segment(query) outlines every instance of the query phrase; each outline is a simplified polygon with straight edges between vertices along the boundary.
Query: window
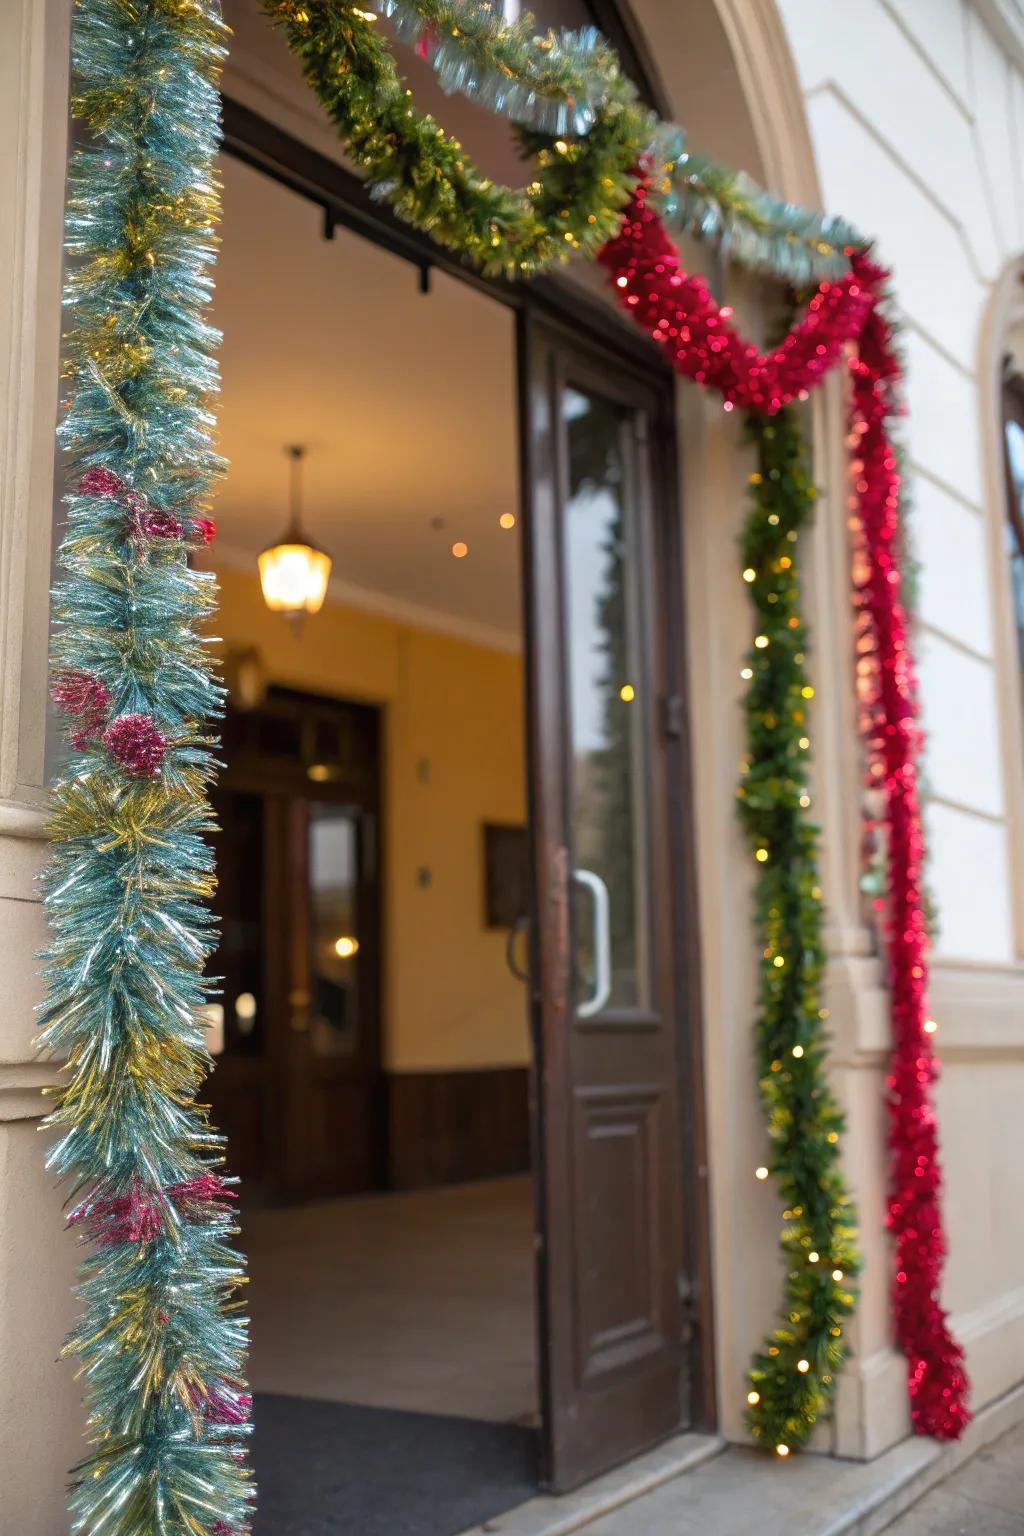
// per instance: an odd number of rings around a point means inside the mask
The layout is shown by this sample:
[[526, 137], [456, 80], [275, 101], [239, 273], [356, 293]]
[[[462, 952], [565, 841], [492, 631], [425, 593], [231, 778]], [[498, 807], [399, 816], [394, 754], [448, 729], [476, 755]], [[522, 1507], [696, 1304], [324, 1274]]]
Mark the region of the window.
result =
[[1006, 533], [1015, 609], [1022, 682], [1024, 686], [1024, 374], [1008, 370], [1004, 375], [1003, 398], [1004, 453], [1007, 482], [1008, 518]]

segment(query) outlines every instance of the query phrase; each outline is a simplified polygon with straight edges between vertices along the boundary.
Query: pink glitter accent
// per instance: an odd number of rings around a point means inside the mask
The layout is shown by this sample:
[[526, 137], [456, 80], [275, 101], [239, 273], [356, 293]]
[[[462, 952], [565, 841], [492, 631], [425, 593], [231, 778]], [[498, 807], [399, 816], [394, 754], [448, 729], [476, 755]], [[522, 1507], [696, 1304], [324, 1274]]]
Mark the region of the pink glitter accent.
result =
[[211, 1202], [227, 1199], [237, 1199], [235, 1192], [229, 1188], [220, 1176], [210, 1173], [205, 1173], [195, 1178], [169, 1187], [166, 1192], [176, 1203], [192, 1201], [199, 1202]]
[[217, 530], [215, 519], [207, 517], [195, 517], [190, 520], [189, 530], [192, 537], [207, 545], [211, 544], [216, 536]]
[[103, 734], [102, 741], [113, 759], [133, 775], [154, 777], [159, 773], [167, 748], [167, 740], [152, 718], [144, 713], [122, 715], [109, 725]]
[[56, 675], [50, 691], [54, 702], [62, 711], [79, 719], [79, 726], [70, 736], [76, 750], [82, 750], [89, 742], [98, 738], [102, 733], [110, 700], [108, 690], [99, 678], [86, 672], [69, 671]]
[[69, 1225], [86, 1224], [87, 1235], [103, 1247], [122, 1242], [147, 1242], [158, 1236], [162, 1229], [163, 1219], [159, 1200], [140, 1185], [135, 1185], [125, 1195], [105, 1196], [85, 1202], [72, 1211], [68, 1219]]
[[137, 524], [140, 533], [152, 538], [180, 538], [183, 531], [182, 524], [173, 514], [157, 510], [152, 510], [140, 515]]
[[115, 499], [121, 494], [124, 488], [123, 481], [114, 472], [102, 467], [94, 467], [86, 472], [80, 479], [77, 489], [80, 494]]

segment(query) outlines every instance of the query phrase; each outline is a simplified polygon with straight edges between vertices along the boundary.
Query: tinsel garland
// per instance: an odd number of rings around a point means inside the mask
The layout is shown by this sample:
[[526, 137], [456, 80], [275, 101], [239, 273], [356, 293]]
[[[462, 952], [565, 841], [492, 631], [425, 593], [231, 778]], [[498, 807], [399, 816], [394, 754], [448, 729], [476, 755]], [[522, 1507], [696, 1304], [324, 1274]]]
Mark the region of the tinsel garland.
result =
[[70, 163], [67, 216], [68, 397], [60, 435], [73, 469], [54, 612], [54, 699], [69, 718], [70, 752], [55, 783], [45, 898], [52, 931], [40, 1044], [66, 1062], [49, 1125], [57, 1133], [48, 1162], [72, 1187], [70, 1220], [87, 1246], [76, 1289], [84, 1309], [66, 1348], [82, 1358], [92, 1451], [71, 1476], [73, 1530], [95, 1536], [237, 1536], [248, 1530], [252, 1491], [244, 1453], [250, 1402], [244, 1378], [247, 1326], [237, 1295], [244, 1278], [219, 1138], [195, 1095], [210, 1065], [201, 1012], [209, 988], [202, 971], [216, 938], [207, 902], [215, 886], [206, 787], [213, 774], [211, 723], [221, 704], [200, 631], [216, 600], [212, 577], [190, 569], [189, 552], [213, 536], [204, 498], [218, 462], [210, 444], [216, 334], [206, 323], [218, 206], [212, 163], [219, 141], [218, 81], [225, 35], [217, 0], [89, 0], [74, 9], [72, 110], [82, 120]]
[[610, 273], [621, 304], [660, 347], [676, 371], [722, 393], [728, 410], [738, 407], [760, 413], [771, 413], [808, 394], [837, 363], [845, 347], [859, 335], [874, 301], [873, 272], [864, 256], [852, 254], [852, 268], [837, 282], [823, 281], [800, 318], [777, 347], [764, 355], [742, 338], [731, 322], [731, 310], [716, 303], [703, 277], [687, 273], [651, 197], [649, 180], [642, 176], [616, 236], [601, 250], [598, 260]]
[[[399, 32], [435, 69], [444, 90], [461, 93], [539, 133], [586, 133], [616, 88], [622, 69], [612, 49], [591, 29], [537, 36], [534, 18], [526, 12], [506, 23], [499, 7], [468, 0], [384, 0], [380, 8]], [[790, 204], [766, 191], [743, 172], [735, 172], [689, 150], [683, 130], [677, 124], [658, 124], [644, 147], [656, 168], [655, 198], [666, 223], [717, 245], [726, 257], [752, 269], [771, 273], [797, 286], [842, 275], [849, 269], [849, 251], [866, 249], [869, 243], [844, 221]]]
[[260, 0], [268, 16], [283, 27], [306, 79], [337, 128], [349, 154], [368, 173], [370, 192], [404, 218], [483, 272], [520, 280], [578, 253], [592, 257], [618, 228], [620, 210], [631, 193], [636, 162], [653, 134], [654, 120], [617, 66], [602, 72], [599, 111], [585, 136], [571, 138], [537, 134], [524, 140], [536, 157], [533, 179], [520, 191], [498, 184], [481, 174], [458, 141], [446, 133], [431, 116], [418, 114], [372, 12], [340, 0]]
[[858, 551], [854, 577], [860, 614], [859, 686], [871, 720], [867, 734], [871, 781], [883, 797], [887, 850], [885, 913], [894, 1042], [888, 1078], [890, 1189], [887, 1220], [895, 1242], [893, 1301], [897, 1338], [907, 1358], [912, 1420], [916, 1429], [940, 1439], [958, 1439], [969, 1420], [963, 1351], [951, 1335], [939, 1299], [945, 1251], [937, 1125], [931, 1093], [939, 1069], [930, 1041], [935, 1028], [927, 1009], [929, 943], [919, 782], [920, 731], [917, 685], [901, 571], [901, 477], [888, 423], [897, 410], [902, 368], [883, 311], [874, 308], [849, 364], [852, 379], [849, 444]]
[[799, 604], [799, 535], [812, 517], [816, 493], [808, 468], [809, 452], [794, 407], [771, 417], [750, 417], [749, 430], [758, 448], [758, 468], [751, 478], [751, 505], [741, 537], [742, 569], [757, 627], [746, 662], [746, 752], [738, 805], [758, 869], [754, 921], [761, 949], [759, 1015], [755, 1028], [758, 1079], [773, 1150], [768, 1167], [785, 1208], [781, 1242], [787, 1268], [781, 1319], [754, 1360], [749, 1376], [748, 1423], [758, 1440], [782, 1456], [805, 1443], [834, 1394], [837, 1376], [846, 1354], [842, 1326], [856, 1303], [851, 1283], [859, 1267], [853, 1211], [840, 1169], [840, 1136], [845, 1124], [827, 1079], [826, 1010], [823, 1005], [823, 911], [818, 864], [819, 831], [810, 814], [808, 718], [813, 691], [805, 666], [807, 635]]
[[863, 254], [853, 253], [850, 278], [820, 285], [805, 317], [774, 352], [763, 356], [740, 338], [702, 284], [688, 277], [641, 180], [619, 235], [601, 254], [624, 307], [666, 351], [677, 371], [721, 391], [727, 409], [739, 404], [768, 417], [819, 384], [827, 370], [848, 356], [853, 380], [850, 444], [853, 485], [863, 543], [859, 592], [864, 656], [874, 657], [874, 727], [869, 740], [875, 779], [884, 791], [888, 898], [887, 934], [893, 1025], [893, 1060], [888, 1080], [891, 1152], [889, 1223], [895, 1239], [894, 1311], [898, 1341], [907, 1358], [913, 1424], [919, 1432], [956, 1439], [969, 1420], [962, 1349], [950, 1336], [939, 1298], [945, 1243], [941, 1212], [936, 1120], [929, 1093], [936, 1073], [926, 1008], [928, 943], [918, 776], [920, 745], [915, 678], [900, 591], [900, 481], [888, 423], [895, 410], [901, 371], [884, 310], [889, 275]]

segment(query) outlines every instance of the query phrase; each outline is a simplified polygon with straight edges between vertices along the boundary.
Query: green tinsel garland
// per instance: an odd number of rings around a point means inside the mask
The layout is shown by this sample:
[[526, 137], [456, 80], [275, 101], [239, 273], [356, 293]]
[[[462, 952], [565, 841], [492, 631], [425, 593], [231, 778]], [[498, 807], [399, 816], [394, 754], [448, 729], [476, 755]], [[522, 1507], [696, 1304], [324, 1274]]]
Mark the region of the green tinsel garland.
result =
[[[473, 0], [382, 0], [381, 8], [403, 38], [419, 46], [433, 66], [444, 90], [463, 94], [539, 133], [585, 134], [622, 100], [623, 73], [615, 51], [593, 29], [537, 35], [533, 17], [527, 12], [506, 23], [499, 9]], [[772, 273], [793, 286], [839, 277], [849, 270], [849, 251], [866, 249], [869, 242], [845, 221], [791, 204], [761, 188], [747, 173], [733, 171], [689, 150], [683, 130], [674, 124], [657, 124], [649, 118], [649, 136], [642, 146], [654, 176], [653, 197], [667, 223], [717, 245], [728, 258], [749, 268]]]
[[814, 696], [805, 667], [807, 636], [799, 606], [798, 534], [810, 521], [816, 499], [805, 438], [795, 408], [787, 408], [770, 420], [751, 417], [749, 431], [759, 451], [759, 469], [752, 477], [752, 504], [740, 540], [745, 577], [758, 628], [746, 665], [747, 756], [738, 792], [740, 813], [758, 866], [754, 920], [762, 945], [759, 1015], [756, 1026], [757, 1071], [773, 1151], [764, 1175], [773, 1174], [785, 1208], [781, 1242], [787, 1266], [782, 1320], [756, 1355], [749, 1377], [748, 1419], [752, 1433], [782, 1456], [806, 1442], [822, 1411], [828, 1408], [845, 1354], [842, 1326], [856, 1304], [852, 1282], [859, 1268], [853, 1209], [841, 1174], [839, 1141], [844, 1121], [826, 1076], [827, 1044], [822, 989], [825, 955], [822, 937], [823, 910], [818, 867], [819, 830], [810, 817], [808, 701]]
[[523, 133], [524, 147], [536, 155], [537, 174], [521, 192], [495, 183], [476, 169], [458, 141], [445, 133], [432, 117], [418, 114], [372, 13], [341, 0], [261, 0], [267, 15], [282, 26], [307, 80], [338, 129], [349, 153], [369, 174], [371, 194], [390, 204], [397, 214], [486, 273], [520, 280], [578, 253], [591, 257], [618, 230], [619, 212], [632, 193], [635, 167], [654, 133], [654, 118], [639, 102], [634, 88], [615, 66], [602, 72], [601, 108], [587, 134], [571, 139]]
[[244, 1265], [232, 1246], [231, 1192], [219, 1172], [222, 1142], [194, 1097], [210, 1065], [201, 1010], [209, 990], [202, 971], [217, 939], [207, 904], [215, 885], [206, 787], [213, 775], [211, 722], [221, 706], [201, 629], [215, 605], [215, 583], [189, 566], [189, 551], [211, 535], [203, 500], [219, 462], [210, 444], [217, 334], [205, 323], [219, 205], [212, 167], [219, 140], [218, 81], [225, 36], [218, 0], [86, 0], [74, 10], [72, 111], [83, 120], [70, 162], [67, 213], [68, 398], [60, 435], [74, 471], [55, 602], [54, 697], [71, 717], [71, 749], [54, 785], [46, 902], [52, 930], [41, 1045], [67, 1061], [49, 1125], [58, 1133], [48, 1162], [73, 1187], [71, 1221], [89, 1244], [77, 1282], [83, 1313], [66, 1348], [82, 1357], [92, 1452], [73, 1472], [70, 1499], [74, 1531], [98, 1536], [238, 1536], [247, 1531], [252, 1493], [244, 1450], [249, 1403], [244, 1376], [248, 1327], [238, 1299]]

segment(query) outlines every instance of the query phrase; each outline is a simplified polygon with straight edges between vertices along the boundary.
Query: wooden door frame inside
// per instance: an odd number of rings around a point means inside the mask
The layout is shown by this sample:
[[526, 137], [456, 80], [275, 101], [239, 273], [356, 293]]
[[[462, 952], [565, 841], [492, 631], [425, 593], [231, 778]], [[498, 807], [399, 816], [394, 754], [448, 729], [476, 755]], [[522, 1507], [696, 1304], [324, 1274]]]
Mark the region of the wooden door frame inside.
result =
[[[225, 98], [223, 150], [318, 205], [323, 210], [325, 239], [340, 225], [419, 267], [423, 292], [429, 292], [430, 272], [437, 269], [512, 309], [517, 317], [520, 428], [526, 420], [524, 386], [530, 320], [541, 320], [606, 361], [657, 388], [660, 402], [655, 448], [662, 479], [657, 534], [660, 544], [656, 576], [662, 583], [670, 633], [667, 655], [670, 688], [665, 719], [676, 796], [670, 810], [673, 866], [682, 875], [674, 912], [679, 1037], [681, 1147], [684, 1197], [694, 1218], [686, 1224], [691, 1250], [685, 1255], [694, 1293], [686, 1299], [695, 1327], [690, 1341], [695, 1429], [710, 1431], [717, 1427], [711, 1244], [698, 906], [696, 884], [692, 734], [686, 706], [687, 665], [674, 375], [655, 346], [613, 310], [564, 280], [542, 277], [524, 285], [483, 277], [370, 198], [360, 178], [238, 102]], [[528, 490], [520, 431], [520, 480], [524, 504]], [[534, 1169], [534, 1188], [540, 1188], [541, 1171]]]

